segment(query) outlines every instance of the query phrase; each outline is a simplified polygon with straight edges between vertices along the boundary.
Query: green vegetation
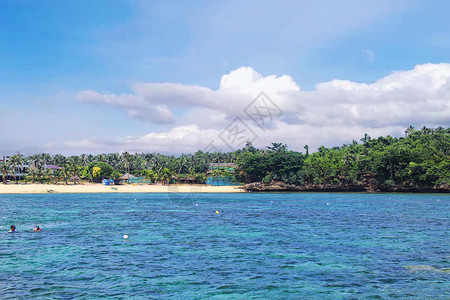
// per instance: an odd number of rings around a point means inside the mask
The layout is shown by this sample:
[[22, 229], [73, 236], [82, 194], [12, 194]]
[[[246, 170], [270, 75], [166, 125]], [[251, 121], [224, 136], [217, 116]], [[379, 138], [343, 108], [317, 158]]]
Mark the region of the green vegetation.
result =
[[112, 174], [114, 171], [112, 167], [107, 163], [105, 162], [99, 161], [97, 162], [93, 162], [89, 163], [85, 170], [84, 177], [92, 175], [92, 180], [95, 182], [101, 182], [102, 179], [106, 178], [110, 178]]
[[355, 140], [351, 144], [330, 148], [320, 147], [316, 153], [303, 155], [297, 152], [288, 151], [284, 145], [276, 144], [264, 150], [258, 150], [248, 146], [238, 158], [238, 163], [240, 167], [239, 178], [246, 182], [263, 182], [280, 181], [286, 183], [298, 185], [333, 185], [337, 186], [354, 185], [392, 187], [396, 186], [409, 187], [450, 187], [450, 129], [439, 128], [431, 129], [424, 127], [419, 131], [411, 127], [405, 131], [406, 138], [394, 138], [390, 136], [373, 139], [366, 134], [359, 145]]
[[[81, 178], [86, 181], [99, 182], [104, 178], [118, 179], [122, 175], [127, 173], [146, 178], [148, 182], [168, 184], [175, 182], [203, 183], [207, 176], [230, 176], [229, 172], [221, 170], [213, 170], [208, 173], [208, 163], [235, 163], [239, 166], [234, 172], [235, 180], [245, 183], [258, 182], [266, 184], [277, 182], [301, 186], [349, 186], [400, 187], [450, 187], [450, 128], [445, 129], [441, 127], [434, 129], [424, 127], [417, 131], [411, 125], [405, 132], [405, 137], [395, 138], [390, 136], [373, 139], [365, 134], [360, 143], [356, 142], [333, 148], [319, 147], [317, 152], [309, 153], [309, 147], [304, 145], [305, 153], [288, 150], [286, 145], [277, 142], [264, 149], [256, 149], [250, 142], [242, 149], [226, 153], [207, 153], [199, 151], [194, 154], [183, 154], [179, 156], [150, 153], [115, 153], [94, 155], [85, 155], [66, 157], [62, 155], [37, 154], [24, 159], [16, 154], [6, 163], [0, 162], [0, 173], [5, 174], [10, 173], [10, 178], [17, 180], [16, 169], [24, 162], [30, 164], [25, 179], [32, 182], [66, 182]], [[43, 168], [47, 163], [63, 167], [59, 170], [53, 171]]]

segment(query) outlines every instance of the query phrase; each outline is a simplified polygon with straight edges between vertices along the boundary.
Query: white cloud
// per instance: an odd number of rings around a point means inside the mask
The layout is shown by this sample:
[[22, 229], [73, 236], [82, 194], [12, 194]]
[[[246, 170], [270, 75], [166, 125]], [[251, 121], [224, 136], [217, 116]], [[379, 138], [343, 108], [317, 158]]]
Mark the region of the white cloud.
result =
[[142, 120], [151, 120], [155, 123], [168, 123], [173, 122], [174, 117], [173, 114], [166, 105], [160, 104], [152, 105], [152, 103], [148, 101], [141, 96], [137, 95], [123, 95], [105, 94], [101, 94], [95, 91], [82, 91], [76, 94], [75, 99], [82, 102], [103, 103], [109, 105], [126, 108], [130, 117]]
[[116, 106], [126, 109], [129, 117], [156, 123], [175, 123], [174, 110], [182, 110], [178, 117], [182, 117], [198, 109], [210, 109], [220, 113], [224, 113], [232, 118], [236, 116], [246, 117], [243, 113], [244, 105], [249, 103], [262, 91], [277, 96], [278, 104], [289, 103], [289, 94], [301, 91], [291, 77], [285, 75], [280, 77], [272, 76], [264, 77], [249, 67], [241, 67], [221, 77], [219, 89], [215, 90], [205, 87], [168, 83], [137, 83], [132, 86], [133, 94], [116, 95], [112, 94], [101, 94], [92, 90], [81, 91], [75, 95], [76, 100], [84, 102], [99, 103]]
[[[135, 152], [152, 152], [175, 153], [187, 153], [194, 152], [201, 149], [201, 145], [207, 145], [211, 140], [216, 140], [220, 131], [215, 129], [201, 129], [195, 124], [188, 124], [190, 125], [177, 126], [167, 131], [161, 132], [154, 132], [141, 136], [131, 136], [120, 138], [113, 140], [108, 140], [97, 138], [93, 138], [76, 141], [68, 141], [61, 144], [55, 143], [50, 143], [43, 146], [46, 150], [52, 152], [60, 152], [73, 154], [86, 153], [96, 153], [124, 151]], [[219, 147], [223, 148], [223, 144]]]
[[[191, 153], [207, 149], [210, 144], [220, 151], [230, 151], [237, 148], [226, 144], [220, 137], [223, 130], [213, 129], [202, 129], [193, 123], [185, 126], [177, 126], [168, 131], [160, 132], [153, 132], [143, 136], [132, 136], [114, 140], [106, 140], [93, 138], [85, 140], [67, 142], [60, 145], [54, 143], [45, 145], [48, 151], [74, 154], [85, 153], [97, 153], [126, 151], [133, 152], [182, 153]], [[263, 132], [255, 127], [251, 127], [257, 134], [257, 138], [254, 143], [258, 147], [264, 147], [274, 142], [282, 142], [287, 144], [291, 150], [303, 151], [303, 145], [309, 145], [312, 151], [322, 145], [329, 146], [341, 145], [361, 138], [364, 132], [373, 137], [390, 134], [396, 136], [403, 134], [404, 127], [398, 126], [389, 126], [378, 128], [370, 128], [363, 126], [332, 126], [326, 125], [322, 127], [304, 124], [288, 124], [279, 120], [273, 129]]]
[[423, 124], [448, 124], [450, 117], [450, 64], [426, 64], [417, 66], [412, 70], [395, 72], [371, 84], [363, 84], [339, 80], [335, 80], [317, 85], [316, 91], [310, 94], [308, 102], [315, 100], [321, 105], [307, 112], [310, 121], [322, 111], [328, 124], [355, 124], [373, 127], [382, 127], [388, 125], [400, 125], [405, 126], [416, 123]]
[[[134, 151], [189, 152], [204, 148], [210, 141], [216, 141], [217, 146], [226, 151], [226, 146], [218, 137], [221, 131], [236, 117], [240, 117], [258, 133], [257, 144], [262, 145], [277, 141], [284, 142], [300, 149], [305, 143], [313, 147], [339, 145], [360, 137], [366, 132], [374, 136], [391, 134], [398, 135], [410, 124], [434, 126], [448, 126], [450, 122], [450, 64], [422, 64], [411, 70], [394, 72], [370, 84], [353, 82], [345, 80], [335, 80], [317, 84], [314, 91], [304, 91], [288, 76], [264, 76], [249, 67], [241, 67], [221, 77], [219, 88], [215, 90], [205, 87], [166, 83], [139, 83], [132, 86], [133, 94], [121, 95], [100, 94], [94, 91], [82, 91], [75, 96], [79, 100], [118, 106], [127, 110], [129, 117], [152, 122], [174, 122], [172, 129], [164, 132], [153, 132], [144, 136], [123, 138], [119, 143], [123, 149]], [[283, 110], [283, 116], [273, 121], [270, 127], [262, 130], [253, 124], [251, 119], [246, 116], [243, 110], [262, 90]]]

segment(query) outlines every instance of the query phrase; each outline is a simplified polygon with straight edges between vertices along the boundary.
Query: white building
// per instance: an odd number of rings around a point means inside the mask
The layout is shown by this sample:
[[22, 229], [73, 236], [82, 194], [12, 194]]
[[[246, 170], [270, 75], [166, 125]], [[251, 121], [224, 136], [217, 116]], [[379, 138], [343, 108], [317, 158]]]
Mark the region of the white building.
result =
[[[10, 179], [10, 180], [14, 178], [14, 173], [18, 180], [23, 179], [23, 178], [26, 174], [29, 167], [29, 165], [25, 163], [21, 165], [15, 166], [15, 172], [11, 172], [11, 170], [7, 173], [9, 174], [5, 174], [5, 178]], [[11, 157], [12, 156], [6, 155], [0, 155], [0, 162], [4, 162], [5, 163], [9, 161]], [[24, 156], [19, 153], [21, 152], [17, 152], [17, 155], [22, 156]], [[4, 175], [1, 172], [0, 171], [0, 177]], [[1, 177], [0, 179], [1, 181]]]
[[0, 156], [0, 162], [5, 162], [5, 163], [9, 161], [10, 157], [11, 156]]

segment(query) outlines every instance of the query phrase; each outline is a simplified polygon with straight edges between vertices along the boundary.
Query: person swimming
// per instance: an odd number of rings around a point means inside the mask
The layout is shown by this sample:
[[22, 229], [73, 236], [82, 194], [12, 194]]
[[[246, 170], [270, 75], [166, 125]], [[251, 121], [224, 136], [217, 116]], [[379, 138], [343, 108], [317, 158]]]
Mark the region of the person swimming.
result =
[[34, 231], [42, 231], [42, 230], [39, 226], [35, 226], [33, 230]]
[[16, 226], [15, 225], [11, 225], [11, 228], [9, 232], [15, 232], [16, 230]]

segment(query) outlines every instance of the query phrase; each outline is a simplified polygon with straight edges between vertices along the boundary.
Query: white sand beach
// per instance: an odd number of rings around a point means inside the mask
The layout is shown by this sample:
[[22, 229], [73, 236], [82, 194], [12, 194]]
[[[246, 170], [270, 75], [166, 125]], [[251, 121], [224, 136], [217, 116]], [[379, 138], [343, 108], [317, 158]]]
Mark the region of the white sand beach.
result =
[[49, 184], [20, 184], [11, 183], [7, 184], [0, 184], [0, 194], [17, 194], [40, 193], [169, 193], [234, 193], [245, 192], [240, 186], [220, 186], [198, 185], [179, 185], [173, 184], [169, 186], [160, 184], [150, 185], [143, 184], [139, 185], [128, 184], [122, 185], [106, 186], [102, 184], [92, 184], [88, 183], [82, 184], [59, 185]]

